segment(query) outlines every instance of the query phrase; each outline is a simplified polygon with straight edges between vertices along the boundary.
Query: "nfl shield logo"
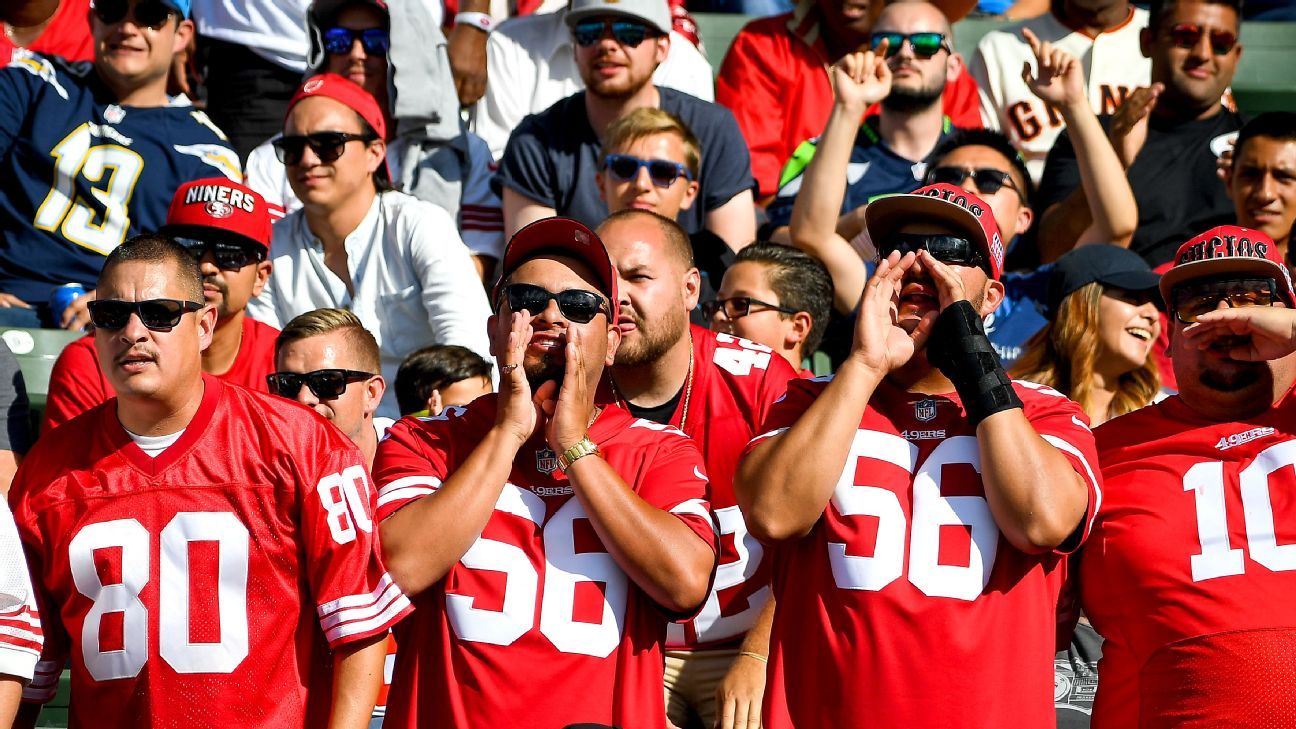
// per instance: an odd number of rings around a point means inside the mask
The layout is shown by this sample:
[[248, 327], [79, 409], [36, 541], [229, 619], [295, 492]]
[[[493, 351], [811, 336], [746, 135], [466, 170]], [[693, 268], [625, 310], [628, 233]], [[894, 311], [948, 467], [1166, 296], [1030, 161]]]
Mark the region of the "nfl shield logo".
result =
[[923, 422], [929, 422], [935, 418], [937, 413], [936, 402], [931, 399], [925, 399], [914, 404], [916, 420]]
[[554, 451], [549, 448], [544, 448], [536, 451], [536, 469], [543, 474], [548, 475], [554, 472], [558, 467], [558, 460]]

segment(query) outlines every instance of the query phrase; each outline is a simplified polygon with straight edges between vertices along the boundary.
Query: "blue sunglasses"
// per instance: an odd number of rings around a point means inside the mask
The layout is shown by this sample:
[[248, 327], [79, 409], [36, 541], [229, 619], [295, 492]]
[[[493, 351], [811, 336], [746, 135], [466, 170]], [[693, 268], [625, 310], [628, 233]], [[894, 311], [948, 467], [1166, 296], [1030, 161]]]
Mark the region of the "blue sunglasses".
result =
[[339, 27], [334, 27], [325, 31], [323, 35], [323, 42], [324, 48], [329, 54], [338, 55], [349, 54], [355, 40], [359, 39], [366, 54], [373, 55], [384, 55], [390, 50], [390, 35], [388, 30], [380, 28], [357, 30]]
[[613, 178], [621, 182], [632, 181], [638, 176], [640, 169], [647, 168], [650, 179], [655, 186], [664, 188], [669, 187], [681, 176], [692, 182], [694, 176], [685, 165], [670, 160], [658, 159], [642, 159], [631, 155], [617, 154], [608, 154], [604, 164], [605, 168]]

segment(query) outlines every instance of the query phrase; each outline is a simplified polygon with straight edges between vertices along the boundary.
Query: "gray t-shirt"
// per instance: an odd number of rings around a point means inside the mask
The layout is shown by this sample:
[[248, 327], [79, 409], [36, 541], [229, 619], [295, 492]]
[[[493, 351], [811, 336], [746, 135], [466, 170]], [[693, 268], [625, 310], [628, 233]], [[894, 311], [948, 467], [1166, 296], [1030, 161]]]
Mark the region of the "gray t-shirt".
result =
[[20, 454], [28, 452], [33, 439], [28, 396], [26, 392], [24, 379], [17, 360], [3, 340], [0, 340], [0, 450], [9, 450]]
[[[589, 122], [583, 90], [559, 101], [545, 111], [526, 117], [511, 135], [502, 158], [495, 185], [508, 188], [594, 228], [609, 215], [595, 180], [601, 144]], [[754, 188], [749, 152], [733, 114], [726, 108], [659, 85], [660, 108], [679, 116], [698, 139], [701, 146], [700, 192], [694, 206], [679, 213], [678, 222], [690, 235], [703, 229], [706, 213], [724, 205], [741, 192]]]

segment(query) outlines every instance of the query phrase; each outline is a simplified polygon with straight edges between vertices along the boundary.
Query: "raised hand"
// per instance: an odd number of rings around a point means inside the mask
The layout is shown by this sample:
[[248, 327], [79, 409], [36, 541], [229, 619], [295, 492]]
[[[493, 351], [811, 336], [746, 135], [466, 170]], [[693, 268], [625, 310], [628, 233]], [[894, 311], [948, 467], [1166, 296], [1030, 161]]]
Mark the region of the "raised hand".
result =
[[925, 342], [938, 312], [929, 312], [911, 333], [898, 326], [898, 305], [904, 274], [918, 260], [914, 253], [907, 253], [902, 258], [897, 250], [888, 257], [880, 261], [873, 275], [865, 285], [858, 312], [851, 357], [880, 376], [884, 376], [907, 363]]
[[586, 335], [579, 327], [568, 327], [566, 331], [564, 374], [561, 387], [556, 387], [552, 381], [542, 386], [536, 394], [536, 400], [548, 419], [545, 428], [547, 442], [556, 454], [561, 454], [585, 437], [593, 415], [594, 407], [593, 399], [594, 391], [588, 380], [587, 366], [581, 348], [581, 343]]
[[935, 285], [937, 292], [941, 312], [954, 302], [967, 299], [966, 289], [961, 278], [951, 267], [932, 256], [929, 251], [924, 249], [919, 252], [919, 259]]
[[499, 367], [499, 389], [496, 425], [517, 438], [519, 445], [527, 440], [535, 430], [538, 416], [532, 398], [532, 392], [523, 367], [524, 356], [533, 334], [530, 315], [524, 311], [511, 313], [509, 317], [497, 315], [490, 333], [491, 351]]
[[1237, 360], [1257, 361], [1278, 359], [1296, 351], [1296, 309], [1260, 306], [1223, 309], [1212, 311], [1200, 316], [1197, 321], [1184, 329], [1183, 335], [1202, 350], [1213, 346], [1219, 336], [1249, 336], [1248, 340], [1240, 342], [1229, 350], [1229, 357]]
[[1088, 103], [1082, 66], [1074, 56], [1048, 42], [1041, 41], [1029, 28], [1023, 28], [1022, 33], [1035, 56], [1038, 71], [1033, 75], [1029, 61], [1023, 63], [1022, 78], [1034, 94], [1047, 103], [1056, 107], [1065, 108]]
[[885, 59], [887, 41], [883, 41], [876, 52], [869, 50], [859, 50], [849, 53], [832, 66], [830, 76], [837, 103], [853, 108], [865, 109], [882, 100], [890, 93], [892, 80], [891, 70]]
[[1150, 114], [1155, 109], [1159, 96], [1165, 88], [1159, 81], [1148, 87], [1141, 87], [1133, 91], [1117, 109], [1113, 116], [1109, 132], [1109, 138], [1123, 166], [1128, 169], [1133, 163], [1146, 140]]

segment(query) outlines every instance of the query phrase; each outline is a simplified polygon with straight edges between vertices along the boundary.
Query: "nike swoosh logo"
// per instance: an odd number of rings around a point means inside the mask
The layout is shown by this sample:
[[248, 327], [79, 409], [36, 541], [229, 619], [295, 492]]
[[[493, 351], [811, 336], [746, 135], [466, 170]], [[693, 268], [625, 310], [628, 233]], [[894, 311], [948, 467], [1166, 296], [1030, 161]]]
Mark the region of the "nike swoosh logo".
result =
[[708, 481], [707, 477], [703, 474], [697, 466], [694, 466], [694, 475], [699, 479], [703, 481]]

